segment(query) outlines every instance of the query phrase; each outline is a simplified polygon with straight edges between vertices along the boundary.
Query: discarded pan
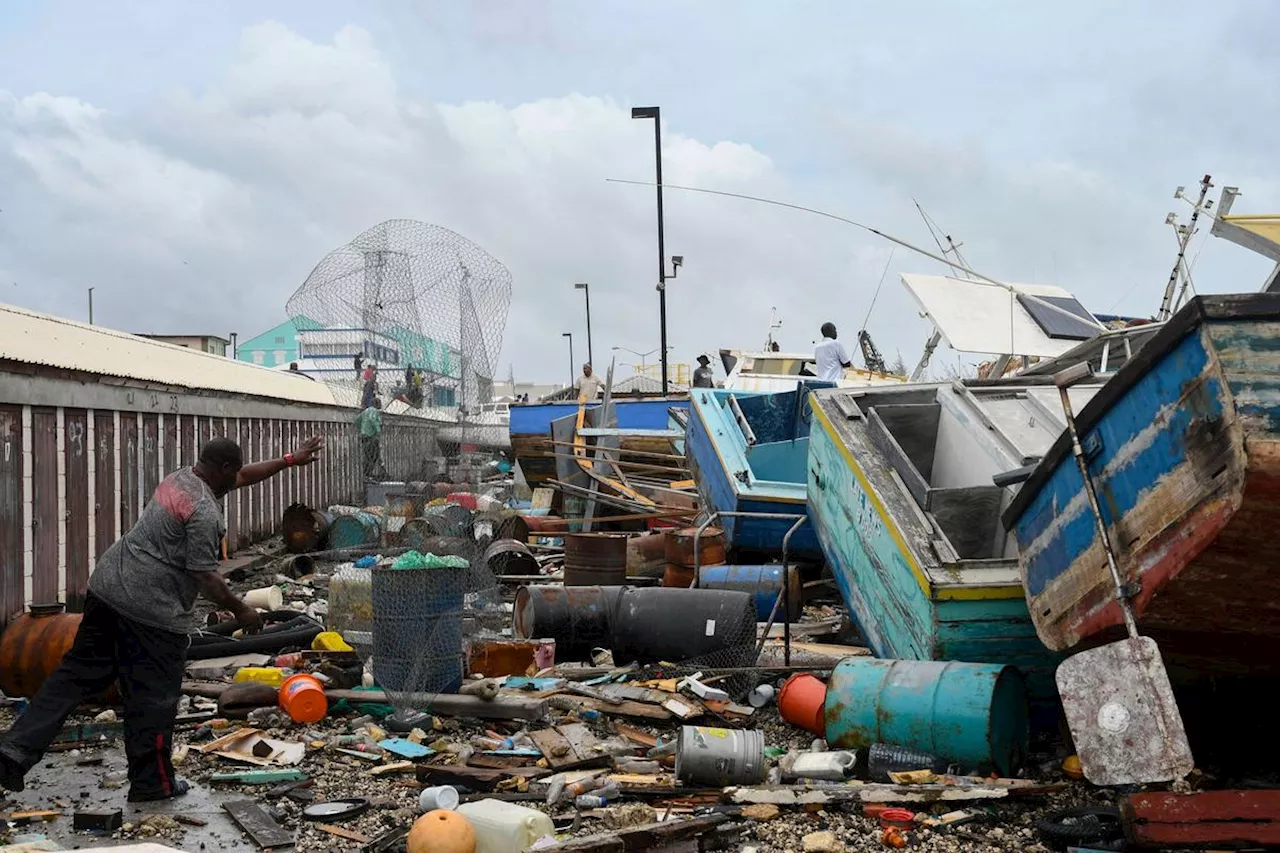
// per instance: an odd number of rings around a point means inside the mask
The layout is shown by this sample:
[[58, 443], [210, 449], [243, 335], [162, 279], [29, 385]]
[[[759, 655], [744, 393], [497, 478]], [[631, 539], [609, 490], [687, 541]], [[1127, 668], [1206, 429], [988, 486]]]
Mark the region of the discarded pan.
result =
[[371, 802], [366, 798], [355, 797], [314, 804], [303, 809], [302, 814], [306, 820], [330, 822], [354, 818], [367, 811]]
[[1159, 648], [1153, 639], [1139, 636], [1128, 592], [1118, 569], [1115, 554], [1076, 427], [1067, 389], [1093, 377], [1088, 363], [1082, 363], [1055, 374], [1070, 439], [1130, 638], [1075, 654], [1059, 665], [1055, 678], [1085, 779], [1098, 786], [1167, 782], [1185, 777], [1194, 767], [1194, 761]]

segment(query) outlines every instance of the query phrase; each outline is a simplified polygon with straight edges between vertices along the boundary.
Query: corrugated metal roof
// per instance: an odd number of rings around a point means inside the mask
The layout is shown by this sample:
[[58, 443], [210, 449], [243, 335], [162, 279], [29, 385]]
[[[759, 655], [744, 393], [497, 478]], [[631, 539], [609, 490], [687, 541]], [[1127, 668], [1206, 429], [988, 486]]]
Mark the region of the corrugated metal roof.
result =
[[11, 306], [0, 304], [0, 359], [195, 389], [206, 389], [328, 406], [339, 405], [329, 388], [322, 383], [232, 359]]

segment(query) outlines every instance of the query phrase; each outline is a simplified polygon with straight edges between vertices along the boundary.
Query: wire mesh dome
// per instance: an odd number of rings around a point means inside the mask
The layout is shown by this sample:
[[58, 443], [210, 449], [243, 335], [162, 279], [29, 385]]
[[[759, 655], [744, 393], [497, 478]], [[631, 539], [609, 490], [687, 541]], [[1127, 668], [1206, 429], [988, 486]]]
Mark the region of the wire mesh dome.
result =
[[428, 406], [465, 407], [488, 401], [501, 346], [511, 294], [511, 275], [504, 265], [469, 240], [445, 228], [413, 220], [395, 219], [378, 224], [323, 258], [287, 302], [287, 311], [299, 330], [300, 356], [312, 364], [327, 365], [319, 373], [328, 382], [351, 385], [359, 380], [352, 370], [353, 356], [359, 355], [366, 364], [377, 364], [384, 377], [405, 372]]

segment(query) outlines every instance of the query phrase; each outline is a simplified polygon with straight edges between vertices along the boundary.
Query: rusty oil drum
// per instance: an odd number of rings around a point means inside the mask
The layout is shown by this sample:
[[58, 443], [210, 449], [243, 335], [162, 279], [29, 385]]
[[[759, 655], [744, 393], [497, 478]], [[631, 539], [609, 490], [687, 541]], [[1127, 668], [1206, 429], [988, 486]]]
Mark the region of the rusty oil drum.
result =
[[627, 584], [627, 536], [623, 534], [599, 533], [575, 533], [564, 536], [564, 586], [618, 586]]
[[666, 566], [666, 532], [656, 532], [632, 537], [627, 544], [627, 577], [639, 577], [658, 578], [663, 576]]
[[[667, 532], [665, 546], [666, 568], [663, 578], [663, 587], [691, 587], [695, 577], [695, 537], [699, 531], [695, 526]], [[722, 565], [726, 563], [725, 539], [723, 530], [717, 527], [707, 527], [698, 538], [698, 565], [705, 566]]]
[[531, 551], [524, 543], [514, 539], [494, 539], [483, 554], [484, 563], [495, 576], [525, 576], [539, 574], [539, 566]]
[[568, 523], [563, 517], [555, 516], [539, 516], [525, 515], [521, 517], [524, 521], [530, 533], [545, 536], [555, 536], [568, 532]]
[[295, 503], [286, 508], [282, 517], [282, 528], [287, 551], [296, 554], [306, 553], [320, 550], [325, 541], [332, 519], [324, 513], [300, 503]]
[[12, 620], [0, 638], [0, 690], [8, 697], [32, 697], [41, 685], [58, 666], [73, 643], [82, 619], [81, 615], [64, 613], [62, 605], [32, 605], [29, 611]]

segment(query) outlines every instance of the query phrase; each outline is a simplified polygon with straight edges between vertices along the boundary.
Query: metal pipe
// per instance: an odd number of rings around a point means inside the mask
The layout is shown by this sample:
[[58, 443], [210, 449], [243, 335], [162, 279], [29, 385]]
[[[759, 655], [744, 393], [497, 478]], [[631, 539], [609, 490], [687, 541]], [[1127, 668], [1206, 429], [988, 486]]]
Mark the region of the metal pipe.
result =
[[743, 434], [748, 446], [753, 446], [757, 441], [755, 434], [740, 407], [735, 395], [730, 394], [727, 398], [728, 403], [735, 417], [737, 423]]
[[1081, 474], [1085, 491], [1107, 559], [1108, 566], [1116, 588], [1116, 596], [1123, 614], [1126, 628], [1131, 639], [1139, 637], [1136, 622], [1116, 560], [1112, 544], [1106, 524], [1101, 512], [1094, 484], [1079, 437], [1069, 396], [1069, 387], [1092, 376], [1087, 362], [1058, 372], [1054, 378], [1058, 388], [1073, 452]]

